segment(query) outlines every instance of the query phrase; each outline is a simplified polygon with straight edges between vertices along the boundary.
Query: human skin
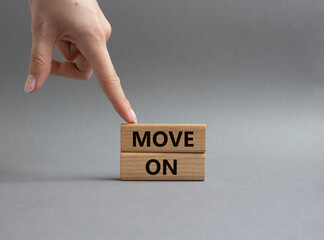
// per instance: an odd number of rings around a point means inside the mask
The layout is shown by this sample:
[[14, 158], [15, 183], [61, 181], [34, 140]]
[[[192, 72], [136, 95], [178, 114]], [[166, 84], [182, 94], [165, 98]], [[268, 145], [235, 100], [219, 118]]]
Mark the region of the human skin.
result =
[[[126, 121], [130, 123], [136, 123], [137, 119], [135, 114], [121, 87], [120, 80], [113, 66], [106, 44], [111, 34], [111, 26], [105, 17], [96, 0], [29, 0], [32, 20], [31, 26], [32, 38], [32, 46], [29, 69], [29, 74], [26, 81], [25, 88], [25, 92], [35, 92], [41, 88], [49, 74], [70, 78], [82, 80], [88, 80], [93, 72], [105, 94], [121, 117]], [[66, 63], [53, 60], [53, 53], [55, 45], [66, 59]]]

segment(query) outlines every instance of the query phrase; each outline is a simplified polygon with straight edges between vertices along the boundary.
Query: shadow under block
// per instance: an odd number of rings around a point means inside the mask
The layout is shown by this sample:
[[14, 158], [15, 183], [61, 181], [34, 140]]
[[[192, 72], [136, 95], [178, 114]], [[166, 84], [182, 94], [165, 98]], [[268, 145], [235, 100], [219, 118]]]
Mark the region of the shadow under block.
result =
[[120, 155], [120, 179], [123, 180], [192, 180], [205, 181], [205, 153], [122, 153]]
[[121, 124], [121, 152], [173, 152], [204, 153], [206, 150], [206, 124]]

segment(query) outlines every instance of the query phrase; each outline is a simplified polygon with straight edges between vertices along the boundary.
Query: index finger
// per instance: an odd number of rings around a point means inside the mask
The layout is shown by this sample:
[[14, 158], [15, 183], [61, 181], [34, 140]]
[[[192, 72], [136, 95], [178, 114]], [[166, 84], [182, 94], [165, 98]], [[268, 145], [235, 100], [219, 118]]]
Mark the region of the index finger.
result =
[[115, 109], [122, 118], [126, 121], [130, 123], [137, 123], [137, 119], [135, 113], [132, 109], [130, 104], [125, 95], [121, 85], [120, 80], [115, 70], [110, 57], [107, 47], [105, 43], [96, 44], [86, 43], [86, 47], [85, 52], [92, 66], [95, 75], [102, 89], [107, 97], [113, 105]]

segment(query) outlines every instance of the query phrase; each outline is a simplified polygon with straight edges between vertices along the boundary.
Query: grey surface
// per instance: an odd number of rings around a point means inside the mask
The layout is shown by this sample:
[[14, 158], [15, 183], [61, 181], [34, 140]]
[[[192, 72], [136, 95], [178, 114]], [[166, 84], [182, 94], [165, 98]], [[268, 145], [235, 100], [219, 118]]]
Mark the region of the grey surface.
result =
[[119, 131], [121, 120], [106, 99], [95, 79], [85, 82], [58, 78], [51, 76], [39, 92], [28, 95], [22, 92], [28, 69], [28, 60], [31, 44], [29, 11], [26, 0], [0, 1], [0, 73], [0, 239], [247, 239], [324, 239], [324, 107], [324, 0], [199, 0], [128, 1], [124, 0], [99, 1], [113, 28], [113, 33], [108, 46], [126, 93], [134, 108], [141, 123], [207, 123], [207, 178], [205, 182], [119, 182]]

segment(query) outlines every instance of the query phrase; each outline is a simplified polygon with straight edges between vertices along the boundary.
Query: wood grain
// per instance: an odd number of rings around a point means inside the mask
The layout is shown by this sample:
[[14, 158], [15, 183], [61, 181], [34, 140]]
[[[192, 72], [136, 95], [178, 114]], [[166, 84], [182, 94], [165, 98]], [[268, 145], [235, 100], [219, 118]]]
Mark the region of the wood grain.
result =
[[204, 153], [206, 150], [206, 124], [121, 124], [121, 152], [179, 152]]
[[[205, 181], [205, 153], [120, 153], [120, 179], [123, 180], [194, 180]], [[167, 160], [170, 165], [173, 172], [167, 166], [165, 171], [164, 173], [163, 160]], [[149, 169], [154, 175], [149, 174], [147, 171], [147, 165], [150, 160], [155, 160], [149, 165]], [[157, 161], [160, 166], [160, 171], [157, 171]], [[174, 164], [176, 159], [176, 168]]]

